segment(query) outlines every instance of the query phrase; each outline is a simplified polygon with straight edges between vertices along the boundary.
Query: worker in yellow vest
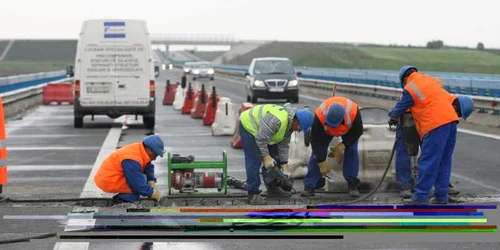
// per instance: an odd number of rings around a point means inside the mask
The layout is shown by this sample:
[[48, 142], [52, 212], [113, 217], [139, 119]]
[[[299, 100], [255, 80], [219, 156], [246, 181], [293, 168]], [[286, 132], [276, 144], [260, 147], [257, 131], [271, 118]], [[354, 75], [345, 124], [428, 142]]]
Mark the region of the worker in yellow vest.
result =
[[[240, 118], [239, 130], [243, 149], [245, 157], [245, 165], [247, 177], [247, 181], [248, 203], [252, 205], [262, 205], [267, 204], [266, 200], [260, 195], [260, 187], [261, 183], [259, 174], [259, 170], [263, 164], [262, 170], [267, 192], [267, 198], [286, 198], [291, 196], [290, 192], [283, 190], [280, 184], [281, 178], [279, 177], [284, 175], [280, 168], [287, 169], [289, 145], [292, 132], [297, 131], [303, 131], [306, 135], [309, 133], [313, 118], [313, 114], [309, 110], [303, 109], [298, 110], [288, 103], [283, 106], [273, 105], [275, 104], [258, 105], [241, 113]], [[304, 142], [308, 147], [308, 140]]]

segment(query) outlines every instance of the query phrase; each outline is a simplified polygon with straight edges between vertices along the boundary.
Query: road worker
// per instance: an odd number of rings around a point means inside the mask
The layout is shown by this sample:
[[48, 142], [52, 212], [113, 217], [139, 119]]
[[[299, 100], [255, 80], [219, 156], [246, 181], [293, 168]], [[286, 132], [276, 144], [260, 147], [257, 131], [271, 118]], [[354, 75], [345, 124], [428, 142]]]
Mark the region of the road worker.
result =
[[151, 135], [144, 138], [141, 142], [137, 142], [123, 147], [110, 154], [103, 162], [95, 176], [94, 181], [98, 188], [108, 193], [117, 193], [113, 198], [115, 204], [127, 202], [134, 202], [139, 200], [140, 196], [145, 196], [160, 201], [162, 197], [161, 192], [156, 187], [156, 180], [154, 172], [154, 165], [150, 162], [154, 160], [159, 156], [162, 157], [165, 152], [164, 147], [164, 143], [158, 135]]
[[[396, 132], [396, 135], [401, 137], [397, 143], [396, 148], [396, 179], [398, 184], [400, 188], [400, 194], [402, 198], [410, 198], [412, 194], [411, 164], [409, 156], [405, 146], [404, 139], [404, 135], [401, 127], [398, 124]], [[472, 112], [474, 104], [472, 99], [467, 96], [457, 96], [451, 95], [452, 104], [458, 117], [462, 117], [465, 121]], [[451, 183], [449, 183], [448, 194], [454, 196], [458, 195], [460, 191], [454, 187]], [[409, 110], [406, 112], [410, 112]]]
[[452, 156], [456, 140], [457, 126], [459, 118], [454, 108], [450, 103], [450, 94], [445, 91], [442, 87], [442, 83], [436, 78], [420, 73], [414, 66], [405, 66], [401, 68], [399, 76], [403, 89], [403, 96], [389, 114], [390, 118], [389, 123], [395, 125], [398, 123], [398, 117], [402, 116], [409, 108], [411, 112], [421, 141], [421, 154], [418, 160], [418, 179], [414, 188], [415, 192], [411, 198], [402, 200], [406, 204], [412, 204], [421, 205], [429, 203], [428, 196], [433, 186], [435, 187], [434, 197], [430, 202], [436, 204], [444, 204], [448, 203], [448, 192], [450, 180]]
[[[288, 182], [288, 190], [283, 190], [284, 185], [287, 181], [281, 169], [288, 169], [288, 157], [289, 145], [292, 132], [297, 131], [301, 131], [305, 133], [306, 137], [310, 130], [313, 118], [313, 114], [307, 109], [296, 109], [289, 102], [281, 106], [272, 104], [258, 105], [241, 113], [240, 118], [239, 131], [245, 158], [245, 164], [247, 180], [248, 203], [252, 205], [263, 205], [268, 203], [260, 194], [260, 187], [261, 183], [259, 174], [259, 170], [262, 165], [262, 171], [267, 192], [267, 198], [286, 198], [291, 197], [291, 187]], [[305, 141], [307, 147], [309, 142]]]
[[[358, 141], [363, 133], [363, 124], [358, 105], [353, 101], [344, 97], [337, 96], [326, 99], [316, 110], [311, 131], [311, 140], [312, 153], [309, 161], [307, 174], [304, 179], [304, 190], [300, 196], [307, 197], [314, 196], [314, 191], [318, 186], [319, 179], [330, 172], [331, 168], [327, 161], [327, 157], [335, 159], [339, 165], [343, 163], [343, 174], [348, 186], [349, 194], [353, 197], [359, 197], [359, 193], [358, 189], [360, 182], [358, 178], [359, 166]], [[342, 137], [342, 142], [335, 146], [328, 148], [334, 136], [338, 137]], [[341, 154], [345, 151], [345, 155]]]

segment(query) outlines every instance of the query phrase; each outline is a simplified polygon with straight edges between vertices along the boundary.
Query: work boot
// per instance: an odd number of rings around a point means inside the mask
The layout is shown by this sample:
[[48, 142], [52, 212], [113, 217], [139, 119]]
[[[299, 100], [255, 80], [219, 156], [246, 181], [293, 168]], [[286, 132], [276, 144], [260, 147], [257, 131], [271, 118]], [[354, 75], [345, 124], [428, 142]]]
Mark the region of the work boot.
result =
[[248, 196], [247, 200], [249, 205], [267, 205], [267, 202], [264, 197], [260, 196], [260, 191], [256, 192], [248, 192]]
[[360, 183], [359, 181], [350, 181], [352, 182], [348, 182], [348, 187], [349, 195], [352, 197], [359, 197], [360, 195], [358, 188]]
[[408, 189], [401, 189], [399, 193], [402, 198], [407, 199], [411, 198], [412, 194], [411, 188], [406, 188]]
[[448, 201], [440, 201], [435, 198], [433, 198], [430, 200], [430, 204], [444, 205], [448, 204]]
[[413, 200], [413, 198], [409, 198], [411, 199], [403, 199], [403, 204], [406, 205], [428, 205], [428, 202], [422, 202]]
[[113, 206], [118, 204], [127, 203], [131, 203], [128, 201], [124, 200], [119, 197], [119, 194], [117, 194], [113, 196], [111, 202], [110, 206]]
[[302, 197], [311, 197], [315, 196], [314, 189], [315, 188], [305, 186], [304, 189], [305, 190], [300, 193], [301, 198]]
[[451, 195], [455, 196], [460, 194], [460, 191], [453, 186], [452, 186], [451, 182], [449, 185], [448, 194]]
[[270, 185], [267, 190], [267, 194], [266, 197], [269, 198], [288, 198], [292, 196], [292, 194], [291, 192], [287, 192], [285, 191], [279, 186]]

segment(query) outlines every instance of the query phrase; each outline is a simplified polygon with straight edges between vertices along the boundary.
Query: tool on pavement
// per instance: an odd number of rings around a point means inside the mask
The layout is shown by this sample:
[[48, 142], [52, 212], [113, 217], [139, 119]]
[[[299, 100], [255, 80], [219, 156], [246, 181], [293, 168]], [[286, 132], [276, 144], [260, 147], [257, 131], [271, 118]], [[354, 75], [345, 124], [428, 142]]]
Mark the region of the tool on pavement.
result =
[[417, 157], [419, 152], [420, 143], [420, 137], [415, 124], [413, 117], [411, 113], [407, 112], [404, 115], [400, 117], [399, 123], [403, 131], [404, 140], [406, 149], [411, 161], [411, 170], [412, 174], [413, 186], [417, 183], [418, 173], [418, 161]]
[[[227, 156], [226, 151], [223, 151], [223, 157], [222, 161], [195, 161], [194, 156], [185, 157], [178, 154], [174, 154], [168, 153], [168, 181], [169, 179], [168, 185], [169, 195], [174, 196], [190, 195], [190, 194], [195, 193], [198, 195], [227, 195]], [[195, 172], [195, 169], [221, 169], [223, 172]], [[210, 191], [199, 192], [199, 189], [217, 189], [217, 192], [208, 192]], [[179, 192], [175, 194], [172, 191], [172, 189], [178, 190]]]

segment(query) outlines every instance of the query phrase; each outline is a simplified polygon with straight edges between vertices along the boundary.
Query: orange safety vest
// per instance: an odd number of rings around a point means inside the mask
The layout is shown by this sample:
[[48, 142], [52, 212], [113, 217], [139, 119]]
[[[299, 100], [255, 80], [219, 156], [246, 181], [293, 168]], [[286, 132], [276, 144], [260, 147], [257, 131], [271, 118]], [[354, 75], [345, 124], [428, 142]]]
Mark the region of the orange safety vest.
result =
[[[318, 117], [324, 127], [326, 133], [330, 135], [330, 136], [334, 136], [338, 137], [343, 135], [347, 133], [351, 127], [354, 120], [357, 114], [358, 105], [351, 100], [344, 97], [330, 97], [323, 102], [315, 111], [316, 116]], [[326, 118], [330, 105], [335, 103], [339, 103], [344, 107], [345, 111], [344, 119], [344, 123], [336, 127], [333, 127], [326, 125]]]
[[440, 86], [443, 86], [436, 83], [436, 78], [416, 72], [411, 74], [408, 80], [408, 84], [403, 88], [410, 93], [414, 101], [414, 105], [410, 108], [418, 131], [421, 139], [429, 132], [434, 129], [445, 124], [455, 121], [458, 121], [459, 119], [452, 105], [450, 105], [450, 94]]
[[3, 104], [2, 98], [0, 96], [0, 185], [2, 185], [6, 184], [8, 180], [7, 169], [7, 158], [6, 139], [6, 135], [5, 122]]
[[121, 148], [112, 153], [105, 159], [94, 177], [94, 181], [97, 187], [98, 187], [105, 192], [110, 193], [132, 193], [132, 191], [128, 185], [121, 164], [125, 160], [133, 160], [138, 162], [141, 166], [141, 172], [144, 173], [146, 166], [151, 160], [144, 147], [140, 141]]

